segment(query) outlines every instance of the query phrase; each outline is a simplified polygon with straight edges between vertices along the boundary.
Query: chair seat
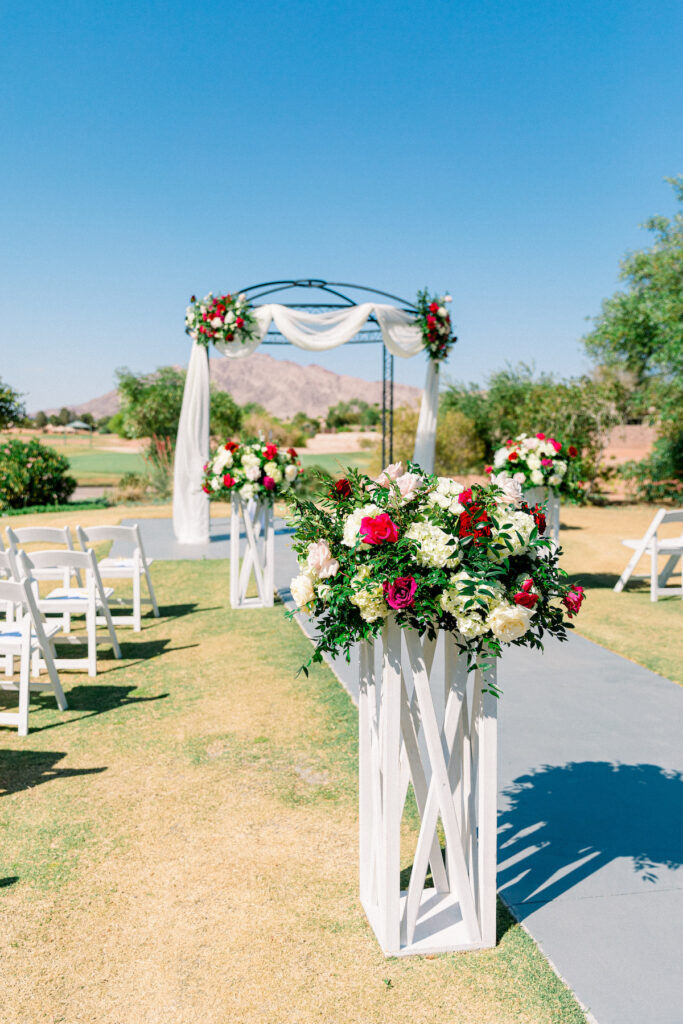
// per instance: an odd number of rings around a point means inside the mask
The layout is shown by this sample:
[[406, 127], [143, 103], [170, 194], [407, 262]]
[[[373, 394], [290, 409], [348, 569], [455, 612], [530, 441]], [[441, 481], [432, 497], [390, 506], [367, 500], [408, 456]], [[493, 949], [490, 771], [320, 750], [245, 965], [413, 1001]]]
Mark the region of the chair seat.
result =
[[[664, 553], [672, 553], [679, 552], [683, 553], [683, 541], [679, 538], [673, 539], [664, 539], [658, 542], [658, 551]], [[623, 545], [633, 549], [639, 548], [642, 542], [642, 538], [637, 540], [622, 540]], [[648, 543], [644, 552], [651, 553], [652, 549], [652, 545]]]
[[[121, 557], [119, 558], [105, 558], [99, 561], [98, 565], [101, 575], [105, 575], [107, 571], [114, 570], [134, 570], [136, 563], [132, 557]], [[146, 562], [148, 567], [153, 563], [154, 559], [147, 559]]]
[[[10, 627], [8, 628], [0, 628], [0, 647], [10, 644], [20, 646], [22, 638], [22, 634], [21, 630]], [[45, 636], [49, 639], [56, 635], [60, 630], [60, 623], [50, 623], [44, 622], [43, 629]], [[34, 633], [31, 636], [31, 643], [32, 647], [36, 647], [37, 639]]]
[[[84, 612], [88, 603], [88, 592], [86, 588], [56, 588], [38, 601], [38, 606], [43, 611], [62, 612]], [[104, 597], [108, 600], [114, 592], [113, 587], [103, 587]], [[99, 595], [96, 595], [96, 603], [99, 608], [101, 604]]]

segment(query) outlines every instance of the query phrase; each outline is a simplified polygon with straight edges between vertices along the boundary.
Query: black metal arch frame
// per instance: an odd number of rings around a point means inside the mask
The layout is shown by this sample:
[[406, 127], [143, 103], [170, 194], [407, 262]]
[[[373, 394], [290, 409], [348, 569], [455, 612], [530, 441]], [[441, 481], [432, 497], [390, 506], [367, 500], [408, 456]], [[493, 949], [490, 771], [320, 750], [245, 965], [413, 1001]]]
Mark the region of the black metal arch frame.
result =
[[[244, 293], [252, 305], [265, 297], [294, 289], [315, 289], [338, 300], [307, 303], [303, 302], [282, 303], [289, 308], [318, 312], [349, 307], [359, 304], [358, 299], [351, 297], [338, 289], [351, 290], [362, 294], [377, 296], [387, 299], [409, 313], [417, 313], [415, 305], [391, 293], [361, 285], [328, 281], [312, 278], [263, 282], [236, 290], [238, 294]], [[380, 328], [373, 314], [362, 329], [348, 344], [382, 344], [382, 466], [393, 461], [394, 377], [394, 358], [384, 346]], [[262, 343], [268, 345], [291, 345], [272, 324]]]

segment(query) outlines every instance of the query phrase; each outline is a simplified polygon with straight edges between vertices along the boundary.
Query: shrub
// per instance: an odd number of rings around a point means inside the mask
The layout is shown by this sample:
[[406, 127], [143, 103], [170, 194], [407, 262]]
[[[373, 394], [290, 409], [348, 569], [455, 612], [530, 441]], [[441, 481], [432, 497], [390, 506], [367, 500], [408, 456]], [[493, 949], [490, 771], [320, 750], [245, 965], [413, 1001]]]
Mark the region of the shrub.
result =
[[652, 453], [646, 458], [638, 462], [629, 462], [620, 467], [620, 475], [630, 483], [630, 487], [637, 499], [650, 503], [657, 502], [671, 502], [677, 505], [683, 503], [683, 429], [674, 429], [671, 433], [659, 438], [654, 444]]
[[[484, 446], [477, 434], [474, 423], [460, 411], [455, 409], [449, 409], [440, 413], [437, 426], [435, 457], [435, 473], [442, 476], [452, 476], [459, 473], [480, 472], [484, 458]], [[394, 462], [402, 461], [405, 465], [413, 456], [418, 418], [418, 411], [410, 409], [400, 408], [394, 413], [394, 433], [393, 454]], [[380, 471], [381, 446], [377, 444], [370, 470], [376, 473]]]
[[76, 480], [68, 474], [69, 464], [67, 458], [35, 439], [26, 443], [16, 440], [7, 441], [0, 445], [0, 510], [65, 503], [76, 488]]
[[130, 502], [143, 501], [147, 496], [150, 486], [149, 478], [145, 475], [131, 472], [123, 475], [119, 480], [114, 492], [114, 499], [116, 503], [123, 502]]

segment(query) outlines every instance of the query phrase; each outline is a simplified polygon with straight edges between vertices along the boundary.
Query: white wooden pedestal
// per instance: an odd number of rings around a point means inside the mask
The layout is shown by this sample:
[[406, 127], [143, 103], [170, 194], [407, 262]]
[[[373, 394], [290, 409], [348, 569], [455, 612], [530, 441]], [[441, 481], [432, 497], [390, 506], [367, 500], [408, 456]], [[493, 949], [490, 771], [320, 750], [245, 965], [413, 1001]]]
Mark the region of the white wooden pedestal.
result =
[[524, 500], [532, 507], [538, 504], [542, 506], [546, 504], [547, 514], [547, 528], [546, 535], [553, 539], [556, 547], [559, 547], [560, 513], [560, 498], [550, 489], [546, 487], [536, 487], [528, 489], [524, 493]]
[[[271, 505], [254, 502], [244, 502], [238, 494], [233, 494], [231, 498], [232, 511], [230, 537], [230, 601], [233, 608], [271, 607], [274, 603], [274, 543], [273, 510]], [[256, 580], [257, 595], [246, 597], [252, 575]], [[245, 549], [241, 551], [240, 515], [243, 520], [245, 529]]]
[[[435, 953], [493, 947], [496, 940], [496, 880], [497, 698], [481, 690], [495, 679], [495, 670], [467, 672], [466, 659], [460, 654], [451, 634], [442, 633], [443, 655], [436, 660], [446, 671], [430, 681], [437, 641], [421, 640], [416, 631], [400, 629], [391, 618], [384, 628], [381, 679], [376, 679], [374, 644], [361, 643], [359, 708], [360, 876], [361, 901], [383, 951], [387, 956]], [[401, 821], [410, 781], [413, 787], [421, 822], [407, 891], [400, 891]], [[437, 828], [440, 821], [445, 839], [445, 857], [441, 849]], [[428, 866], [432, 881], [425, 885]]]

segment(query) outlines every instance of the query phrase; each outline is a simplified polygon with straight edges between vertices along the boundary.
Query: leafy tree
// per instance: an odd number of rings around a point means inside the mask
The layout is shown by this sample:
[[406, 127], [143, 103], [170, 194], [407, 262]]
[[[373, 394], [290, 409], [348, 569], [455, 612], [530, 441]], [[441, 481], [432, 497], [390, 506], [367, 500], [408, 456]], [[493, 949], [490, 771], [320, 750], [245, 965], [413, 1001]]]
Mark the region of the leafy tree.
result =
[[92, 427], [95, 425], [94, 415], [90, 412], [84, 412], [78, 417], [81, 421], [86, 423]]
[[[670, 219], [660, 216], [651, 217], [643, 226], [655, 236], [652, 247], [627, 254], [621, 262], [620, 277], [626, 284], [626, 288], [605, 301], [593, 329], [584, 339], [586, 349], [596, 360], [608, 364], [624, 365], [635, 374], [640, 384], [659, 374], [663, 384], [683, 377], [683, 210]], [[668, 178], [679, 203], [683, 204], [683, 177]]]
[[137, 376], [125, 367], [117, 371], [118, 389], [120, 398], [123, 429], [126, 436], [136, 438], [149, 438], [158, 437], [169, 438], [175, 443], [181, 408], [186, 373], [174, 367], [159, 367], [154, 373]]
[[[435, 472], [439, 475], [452, 475], [474, 471], [481, 471], [483, 464], [483, 445], [476, 432], [473, 422], [457, 410], [451, 409], [441, 413], [438, 420], [435, 455]], [[418, 417], [418, 410], [399, 408], [394, 413], [394, 432], [393, 455], [394, 461], [402, 461], [405, 465], [413, 456]], [[380, 472], [381, 449], [378, 444], [371, 468], [373, 472]]]
[[14, 425], [23, 420], [26, 414], [24, 404], [21, 399], [21, 395], [8, 385], [0, 377], [0, 430]]
[[57, 423], [64, 426], [71, 422], [74, 417], [71, 411], [67, 407], [62, 407], [57, 417]]
[[212, 435], [222, 438], [228, 438], [238, 433], [242, 424], [242, 411], [230, 394], [224, 391], [212, 388], [210, 403], [210, 430]]
[[340, 402], [328, 409], [326, 420], [328, 427], [333, 430], [351, 426], [366, 427], [376, 426], [380, 419], [380, 412], [377, 404], [371, 404], [359, 399], [353, 399], [349, 402]]
[[48, 420], [46, 415], [44, 411], [39, 411], [36, 415], [34, 421], [36, 428], [43, 430], [47, 424]]

